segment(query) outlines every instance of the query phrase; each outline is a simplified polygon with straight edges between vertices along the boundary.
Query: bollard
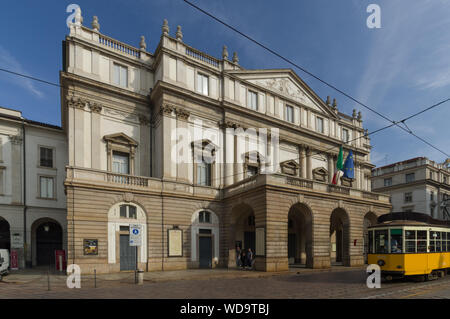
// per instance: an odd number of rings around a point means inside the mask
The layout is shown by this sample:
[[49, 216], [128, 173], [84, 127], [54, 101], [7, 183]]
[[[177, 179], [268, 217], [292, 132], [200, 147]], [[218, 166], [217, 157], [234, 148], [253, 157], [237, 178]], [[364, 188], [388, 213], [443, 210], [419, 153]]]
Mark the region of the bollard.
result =
[[48, 291], [50, 291], [50, 283], [49, 270], [47, 273], [47, 277], [48, 281], [47, 279], [48, 283]]
[[96, 281], [96, 269], [94, 269], [94, 288], [97, 288]]
[[137, 281], [138, 285], [143, 285], [144, 279], [144, 272], [143, 270], [139, 270], [137, 271], [138, 283]]
[[60, 255], [58, 256], [59, 260], [59, 269], [60, 267], [59, 271], [62, 272], [63, 270], [63, 262], [62, 255]]

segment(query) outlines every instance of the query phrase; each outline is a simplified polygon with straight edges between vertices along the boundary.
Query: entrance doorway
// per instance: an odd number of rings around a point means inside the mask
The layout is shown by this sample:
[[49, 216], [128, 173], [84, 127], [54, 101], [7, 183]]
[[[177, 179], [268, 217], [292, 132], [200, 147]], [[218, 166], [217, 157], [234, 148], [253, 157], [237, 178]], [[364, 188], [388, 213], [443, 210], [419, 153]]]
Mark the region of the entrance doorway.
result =
[[36, 230], [36, 262], [38, 266], [47, 265], [55, 265], [55, 250], [62, 250], [63, 242], [62, 236], [63, 236], [61, 227], [58, 223], [51, 221], [45, 221], [40, 223]]
[[305, 204], [297, 203], [290, 208], [288, 215], [288, 223], [287, 227], [288, 237], [288, 262], [291, 267], [297, 267], [302, 266], [309, 267], [313, 267], [312, 240], [312, 215], [310, 210]]
[[0, 219], [0, 249], [6, 249], [10, 250], [10, 226], [9, 224], [5, 219], [1, 218]]
[[200, 229], [199, 238], [199, 268], [212, 268], [212, 256], [213, 248], [212, 241], [211, 230], [206, 230]]
[[129, 235], [127, 234], [120, 234], [120, 270], [122, 271], [131, 270], [135, 270], [136, 266], [136, 247], [134, 246], [130, 246], [129, 243]]
[[341, 208], [336, 208], [332, 213], [330, 219], [330, 253], [331, 261], [332, 265], [339, 265], [350, 266], [350, 258], [349, 253], [350, 245], [349, 218], [345, 210]]

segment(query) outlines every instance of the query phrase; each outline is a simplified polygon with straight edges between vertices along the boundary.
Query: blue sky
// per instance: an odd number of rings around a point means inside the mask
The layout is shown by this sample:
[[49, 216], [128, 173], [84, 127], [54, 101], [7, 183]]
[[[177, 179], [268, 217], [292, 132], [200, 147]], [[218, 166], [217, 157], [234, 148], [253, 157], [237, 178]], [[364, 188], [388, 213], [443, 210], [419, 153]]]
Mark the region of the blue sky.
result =
[[[353, 96], [394, 120], [398, 120], [450, 96], [450, 0], [445, 0], [369, 0], [301, 0], [297, 1], [233, 0], [191, 0], [196, 4]], [[181, 25], [185, 43], [220, 58], [222, 46], [226, 44], [230, 53], [237, 51], [242, 66], [249, 69], [262, 68], [293, 68], [324, 100], [328, 94], [338, 100], [338, 109], [350, 115], [354, 107], [363, 114], [364, 126], [371, 131], [386, 125], [386, 121], [327, 87], [192, 8], [180, 0], [43, 1], [9, 1], [0, 11], [0, 67], [58, 83], [62, 60], [62, 41], [68, 32], [66, 7], [73, 2], [81, 6], [85, 26], [91, 26], [92, 16], [97, 15], [101, 26], [100, 32], [136, 47], [142, 34], [147, 38], [147, 50], [154, 51], [159, 40], [163, 18], [169, 19], [170, 34], [175, 35], [176, 25]], [[13, 76], [0, 72], [0, 106], [21, 110], [27, 119], [60, 125], [60, 92], [58, 88]], [[372, 162], [378, 166], [418, 156], [426, 156], [441, 163], [446, 157], [395, 126], [372, 137]], [[446, 152], [450, 154], [450, 102], [406, 122], [412, 131]], [[366, 27], [367, 5], [377, 3], [381, 9], [381, 29], [370, 29]]]

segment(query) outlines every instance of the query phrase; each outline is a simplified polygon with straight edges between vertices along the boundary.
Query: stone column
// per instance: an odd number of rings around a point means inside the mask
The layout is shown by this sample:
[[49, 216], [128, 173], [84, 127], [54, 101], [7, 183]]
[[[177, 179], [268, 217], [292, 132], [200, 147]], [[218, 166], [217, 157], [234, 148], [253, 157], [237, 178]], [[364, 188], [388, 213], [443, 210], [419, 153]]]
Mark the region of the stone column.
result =
[[228, 124], [223, 125], [224, 132], [225, 138], [225, 163], [223, 164], [225, 168], [225, 174], [224, 178], [225, 182], [225, 186], [233, 185], [234, 179], [234, 174], [235, 152], [235, 143], [234, 130], [229, 122]]
[[301, 178], [307, 178], [306, 155], [306, 150], [304, 145], [300, 145], [299, 147], [300, 151], [300, 166]]
[[306, 171], [307, 179], [312, 179], [312, 159], [311, 157], [312, 153], [312, 149], [310, 148], [309, 147], [306, 151]]
[[139, 149], [140, 159], [139, 172], [137, 172], [137, 175], [144, 176], [150, 176], [150, 164], [151, 166], [150, 159], [150, 132], [151, 128], [150, 125], [150, 121], [145, 115], [139, 115], [140, 129], [140, 143], [138, 147]]
[[101, 127], [101, 115], [102, 105], [95, 103], [90, 103], [89, 106], [91, 110], [91, 168], [98, 169], [102, 169], [101, 164], [101, 159], [100, 155], [101, 149], [101, 138], [102, 140], [101, 132], [102, 128]]
[[[181, 133], [188, 130], [188, 120], [190, 113], [178, 107], [175, 112], [177, 117], [176, 120], [177, 136], [177, 140], [183, 144], [182, 154], [177, 154], [178, 163], [172, 164], [177, 166], [177, 181], [189, 182], [189, 168], [193, 168], [189, 163], [190, 161], [189, 154], [190, 141], [185, 141], [187, 140], [182, 141], [179, 139], [184, 139], [188, 138]], [[194, 180], [197, 177], [193, 176]]]
[[162, 151], [162, 177], [165, 179], [176, 179], [176, 168], [175, 164], [172, 159], [172, 151], [173, 147], [172, 142], [172, 129], [176, 127], [171, 123], [176, 121], [172, 116], [172, 112], [174, 111], [174, 107], [170, 105], [166, 104], [166, 105], [161, 106], [160, 113], [162, 117]]
[[328, 183], [331, 183], [333, 178], [334, 173], [334, 169], [333, 162], [334, 164], [333, 156], [335, 155], [331, 154], [327, 154], [328, 164]]
[[18, 135], [10, 136], [11, 148], [11, 181], [13, 181], [12, 186], [12, 204], [21, 204], [23, 200], [22, 197], [22, 186], [23, 181], [22, 174], [22, 165], [23, 161], [22, 156], [22, 140], [23, 142], [22, 136]]

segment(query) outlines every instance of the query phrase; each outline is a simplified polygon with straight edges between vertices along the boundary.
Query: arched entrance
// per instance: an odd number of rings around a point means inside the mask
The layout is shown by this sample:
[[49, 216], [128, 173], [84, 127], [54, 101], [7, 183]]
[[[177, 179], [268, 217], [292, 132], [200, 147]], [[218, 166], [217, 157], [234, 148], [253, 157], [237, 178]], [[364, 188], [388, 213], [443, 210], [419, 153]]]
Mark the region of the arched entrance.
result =
[[32, 228], [33, 244], [32, 242], [33, 264], [39, 266], [46, 265], [54, 265], [55, 261], [55, 250], [59, 250], [63, 249], [63, 233], [62, 228], [59, 223], [54, 220], [48, 218], [44, 218], [38, 220], [33, 223]]
[[368, 245], [369, 241], [368, 234], [368, 227], [375, 225], [377, 222], [377, 217], [373, 212], [369, 212], [364, 216], [363, 225], [363, 247], [364, 261], [367, 265], [368, 260], [368, 258], [367, 260], [369, 246]]
[[347, 266], [350, 264], [349, 247], [350, 234], [349, 231], [349, 219], [348, 215], [345, 210], [341, 208], [336, 208], [332, 213], [330, 219], [330, 236], [331, 250], [330, 254], [331, 260], [332, 265], [342, 265]]
[[295, 204], [290, 209], [288, 215], [288, 257], [290, 265], [306, 265], [306, 267], [313, 267], [312, 238], [312, 214], [309, 208], [302, 204]]
[[230, 231], [229, 256], [229, 267], [237, 266], [236, 263], [236, 251], [238, 247], [247, 251], [250, 248], [254, 254], [255, 252], [256, 241], [255, 228], [255, 217], [253, 209], [249, 205], [245, 204], [240, 204], [232, 208]]
[[8, 222], [4, 219], [0, 217], [0, 249], [10, 249], [10, 226]]
[[214, 212], [208, 209], [203, 209], [194, 213], [191, 218], [191, 261], [195, 268], [212, 268], [218, 265], [219, 261], [219, 247], [220, 239], [219, 218]]

